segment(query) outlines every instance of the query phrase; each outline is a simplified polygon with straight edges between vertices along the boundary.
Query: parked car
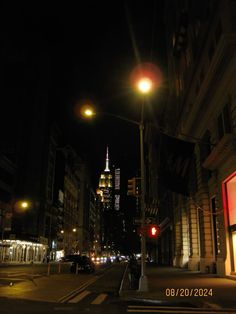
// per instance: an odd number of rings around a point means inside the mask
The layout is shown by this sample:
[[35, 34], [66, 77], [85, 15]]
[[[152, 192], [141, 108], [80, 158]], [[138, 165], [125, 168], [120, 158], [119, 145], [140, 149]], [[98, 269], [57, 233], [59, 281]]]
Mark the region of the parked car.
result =
[[67, 256], [63, 257], [62, 261], [65, 262], [72, 262], [78, 259], [79, 256], [80, 258], [80, 255], [78, 254], [68, 254], [70, 255], [65, 255]]
[[91, 273], [95, 272], [95, 265], [89, 257], [85, 256], [77, 255], [72, 262], [71, 269], [70, 269], [72, 273], [76, 273], [76, 268], [77, 268], [79, 272]]

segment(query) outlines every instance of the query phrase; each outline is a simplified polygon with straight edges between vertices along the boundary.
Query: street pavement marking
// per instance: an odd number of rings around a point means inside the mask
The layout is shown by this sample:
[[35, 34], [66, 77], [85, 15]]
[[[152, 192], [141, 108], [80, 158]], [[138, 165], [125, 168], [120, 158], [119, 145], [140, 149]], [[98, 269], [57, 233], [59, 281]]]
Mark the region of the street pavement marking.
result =
[[101, 293], [103, 294], [99, 294], [91, 303], [92, 304], [100, 304], [106, 299], [107, 295], [108, 294]]
[[91, 293], [90, 291], [86, 290], [84, 290], [84, 291], [77, 295], [73, 298], [68, 301], [68, 303], [77, 303], [79, 302], [84, 298]]
[[99, 279], [101, 277], [94, 277], [92, 278], [88, 281], [84, 283], [80, 286], [74, 290], [70, 292], [66, 295], [60, 298], [57, 302], [61, 303], [65, 303], [69, 300], [74, 297], [79, 293], [85, 289], [85, 288], [93, 283]]

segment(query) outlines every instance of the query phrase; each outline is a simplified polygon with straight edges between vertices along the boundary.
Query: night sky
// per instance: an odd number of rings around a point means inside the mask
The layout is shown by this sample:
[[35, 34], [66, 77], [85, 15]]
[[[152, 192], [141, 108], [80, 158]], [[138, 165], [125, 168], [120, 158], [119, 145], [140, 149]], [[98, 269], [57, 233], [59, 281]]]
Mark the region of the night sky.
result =
[[[139, 162], [139, 132], [137, 126], [105, 116], [101, 116], [90, 122], [82, 120], [74, 114], [74, 107], [88, 99], [96, 106], [97, 110], [125, 116], [134, 120], [139, 120], [141, 99], [134, 91], [131, 86], [130, 77], [132, 71], [139, 62], [152, 62], [158, 65], [165, 77], [164, 44], [163, 37], [164, 31], [162, 18], [163, 14], [163, 1], [78, 1], [76, 6], [68, 4], [35, 4], [27, 5], [20, 2], [16, 5], [9, 3], [2, 4], [1, 15], [1, 35], [4, 46], [2, 53], [3, 58], [13, 58], [17, 55], [24, 59], [25, 65], [29, 64], [29, 60], [34, 60], [37, 69], [45, 69], [43, 76], [44, 83], [48, 88], [50, 113], [61, 125], [65, 133], [66, 138], [91, 165], [93, 179], [96, 179], [105, 166], [105, 156], [106, 146], [109, 145], [111, 162], [131, 175], [135, 175]], [[30, 84], [30, 79], [22, 81], [21, 71], [15, 68], [6, 71], [9, 82], [16, 85]], [[158, 95], [151, 99], [147, 111], [154, 115], [161, 111], [161, 104], [157, 105], [165, 88], [163, 83]]]

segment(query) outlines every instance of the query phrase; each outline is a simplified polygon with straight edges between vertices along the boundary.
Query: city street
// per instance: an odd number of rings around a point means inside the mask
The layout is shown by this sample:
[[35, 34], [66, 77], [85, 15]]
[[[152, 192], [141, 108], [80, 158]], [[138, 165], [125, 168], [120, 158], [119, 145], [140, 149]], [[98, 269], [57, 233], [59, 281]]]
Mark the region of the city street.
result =
[[193, 314], [236, 313], [236, 48], [236, 0], [187, 0], [126, 1], [78, 1], [74, 3], [29, 3], [4, 1], [1, 10], [1, 36], [0, 183], [0, 314], [75, 313], [123, 314], [132, 313], [189, 313]]
[[[52, 311], [63, 312], [63, 308], [67, 312], [72, 312], [78, 308], [88, 311], [88, 307], [95, 307], [102, 304], [107, 305], [117, 300], [118, 292], [124, 269], [124, 263], [109, 267], [98, 267], [95, 274], [78, 274], [78, 275], [67, 273], [59, 274], [55, 274], [48, 276], [42, 273], [47, 265], [1, 267], [0, 270], [1, 277], [0, 281], [1, 313], [32, 313], [36, 312], [51, 313]], [[39, 271], [34, 273], [32, 277], [32, 269]]]
[[[88, 313], [163, 313], [200, 313], [205, 314], [212, 313], [236, 313], [234, 309], [234, 293], [236, 284], [233, 280], [203, 276], [199, 274], [190, 274], [189, 272], [172, 268], [165, 268], [154, 266], [148, 266], [149, 292], [141, 293], [134, 290], [130, 290], [128, 276], [123, 277], [126, 262], [103, 267], [99, 266], [96, 270], [95, 274], [74, 274], [66, 273], [47, 275], [43, 274], [43, 270], [48, 265], [9, 266], [0, 268], [1, 277], [0, 281], [1, 285], [0, 290], [1, 313], [79, 313]], [[198, 289], [200, 292], [200, 286], [206, 288], [213, 289], [213, 296], [205, 297], [194, 297], [172, 296], [164, 295], [164, 291], [171, 288], [176, 291], [180, 288], [180, 284], [185, 290]], [[29, 280], [26, 275], [27, 271], [31, 274], [33, 268], [37, 269], [38, 273], [35, 272], [33, 279]]]

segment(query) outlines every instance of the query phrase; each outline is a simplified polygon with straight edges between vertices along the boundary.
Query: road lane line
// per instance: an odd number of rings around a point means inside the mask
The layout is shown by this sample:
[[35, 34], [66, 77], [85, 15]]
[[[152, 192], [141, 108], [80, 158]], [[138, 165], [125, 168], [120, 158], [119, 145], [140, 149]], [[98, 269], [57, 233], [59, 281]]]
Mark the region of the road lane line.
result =
[[84, 290], [84, 291], [77, 295], [73, 298], [68, 301], [68, 303], [77, 303], [79, 302], [84, 298], [91, 293], [90, 291], [86, 290]]
[[83, 284], [74, 290], [70, 292], [66, 295], [62, 297], [57, 300], [58, 303], [65, 303], [73, 297], [77, 295], [78, 293], [82, 291], [87, 287], [93, 283], [107, 274], [107, 272], [111, 271], [113, 268], [112, 266], [110, 269], [106, 270], [100, 275], [94, 277], [89, 281]]
[[103, 294], [99, 294], [91, 303], [92, 304], [100, 304], [106, 299], [107, 295], [108, 294], [101, 293]]
[[84, 283], [80, 286], [66, 295], [60, 298], [57, 302], [61, 303], [65, 303], [66, 302], [75, 296], [80, 292], [84, 290], [87, 287], [99, 279], [101, 277], [95, 277]]

